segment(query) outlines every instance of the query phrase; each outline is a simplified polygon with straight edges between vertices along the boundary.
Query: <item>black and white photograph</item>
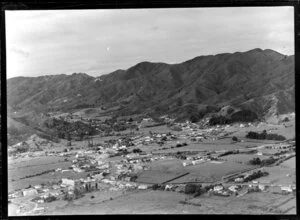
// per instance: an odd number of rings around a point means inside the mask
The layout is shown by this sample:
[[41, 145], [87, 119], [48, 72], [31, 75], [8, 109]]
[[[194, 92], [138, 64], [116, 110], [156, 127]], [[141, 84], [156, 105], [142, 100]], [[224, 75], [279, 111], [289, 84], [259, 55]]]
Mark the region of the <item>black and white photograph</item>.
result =
[[7, 133], [8, 216], [100, 215], [109, 214], [177, 214], [222, 215], [226, 214], [251, 215], [296, 215], [295, 70], [295, 37], [294, 6], [268, 6], [264, 7], [203, 7], [41, 10], [5, 10]]

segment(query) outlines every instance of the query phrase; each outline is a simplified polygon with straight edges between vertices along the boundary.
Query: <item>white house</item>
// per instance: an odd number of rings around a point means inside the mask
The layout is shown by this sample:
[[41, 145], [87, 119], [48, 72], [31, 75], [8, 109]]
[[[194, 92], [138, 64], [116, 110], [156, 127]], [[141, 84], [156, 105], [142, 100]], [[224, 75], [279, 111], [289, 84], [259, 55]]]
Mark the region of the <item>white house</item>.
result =
[[228, 188], [228, 189], [233, 192], [237, 192], [237, 186], [235, 185], [233, 185]]
[[76, 182], [75, 180], [64, 178], [62, 178], [62, 184], [68, 186], [75, 186]]
[[36, 189], [26, 189], [23, 191], [23, 195], [24, 197], [27, 196], [33, 196], [38, 194], [38, 193]]
[[220, 186], [215, 186], [213, 190], [215, 191], [219, 191], [223, 190], [223, 186], [222, 186], [218, 185]]
[[148, 188], [148, 186], [146, 185], [140, 185], [139, 184], [138, 189], [144, 190]]
[[293, 191], [291, 187], [283, 186], [281, 188], [282, 191], [291, 192]]

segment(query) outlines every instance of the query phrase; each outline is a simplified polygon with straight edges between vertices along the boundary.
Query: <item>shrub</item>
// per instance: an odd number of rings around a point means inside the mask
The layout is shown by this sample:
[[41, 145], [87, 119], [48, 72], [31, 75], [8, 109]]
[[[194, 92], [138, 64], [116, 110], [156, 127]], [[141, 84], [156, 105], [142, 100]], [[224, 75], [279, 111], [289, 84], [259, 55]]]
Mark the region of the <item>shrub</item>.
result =
[[288, 117], [285, 117], [282, 122], [289, 122], [290, 121]]
[[195, 123], [199, 121], [199, 117], [197, 115], [194, 115], [190, 116], [190, 121], [193, 123]]
[[75, 196], [73, 195], [69, 195], [71, 194], [66, 193], [63, 198], [64, 200], [71, 201], [75, 199]]
[[128, 122], [133, 122], [133, 119], [131, 118], [129, 118]]
[[185, 189], [185, 194], [193, 194], [199, 192], [200, 192], [201, 188], [201, 185], [199, 184], [186, 184]]
[[287, 139], [284, 137], [284, 136], [276, 134], [267, 134], [266, 137], [267, 140], [275, 140], [282, 141]]
[[233, 136], [232, 139], [232, 141], [236, 141], [237, 143], [238, 139], [236, 136]]
[[15, 152], [18, 153], [23, 153], [28, 151], [29, 149], [29, 145], [25, 142], [24, 142], [20, 145], [22, 146], [17, 146]]
[[162, 187], [158, 184], [154, 184], [153, 186], [152, 184], [152, 189], [154, 190], [158, 190]]
[[55, 196], [50, 196], [46, 198], [43, 200], [46, 202], [51, 202], [57, 200]]
[[74, 191], [75, 199], [76, 199], [80, 198], [84, 196], [82, 191], [81, 191], [77, 188], [75, 188]]
[[192, 194], [196, 192], [196, 184], [186, 184], [185, 189], [185, 194]]
[[278, 159], [276, 159], [272, 157], [270, 157], [270, 158], [262, 160], [261, 163], [262, 166], [267, 166], [272, 164], [276, 162]]
[[167, 137], [165, 136], [161, 138], [161, 141], [167, 141]]
[[261, 165], [261, 162], [260, 158], [254, 158], [248, 162], [252, 165]]
[[134, 148], [136, 149], [133, 149], [133, 153], [141, 153], [142, 151], [142, 150], [138, 148]]
[[181, 144], [176, 144], [176, 147], [179, 148], [179, 147], [183, 147], [183, 145]]

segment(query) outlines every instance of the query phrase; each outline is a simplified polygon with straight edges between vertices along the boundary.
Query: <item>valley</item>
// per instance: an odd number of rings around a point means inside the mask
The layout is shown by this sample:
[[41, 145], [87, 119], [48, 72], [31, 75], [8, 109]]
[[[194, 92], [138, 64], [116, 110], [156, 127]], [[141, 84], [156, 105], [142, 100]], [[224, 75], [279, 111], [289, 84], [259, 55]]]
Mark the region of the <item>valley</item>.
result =
[[38, 76], [40, 77], [16, 77], [7, 80], [8, 96], [8, 170], [9, 216], [83, 214], [277, 214], [296, 214], [296, 175], [295, 164], [296, 148], [295, 137], [294, 56], [286, 56], [269, 49], [263, 50], [258, 48], [249, 51], [196, 57], [190, 60], [177, 64], [142, 62], [135, 65], [126, 70], [118, 70], [109, 74], [93, 77], [84, 73]]

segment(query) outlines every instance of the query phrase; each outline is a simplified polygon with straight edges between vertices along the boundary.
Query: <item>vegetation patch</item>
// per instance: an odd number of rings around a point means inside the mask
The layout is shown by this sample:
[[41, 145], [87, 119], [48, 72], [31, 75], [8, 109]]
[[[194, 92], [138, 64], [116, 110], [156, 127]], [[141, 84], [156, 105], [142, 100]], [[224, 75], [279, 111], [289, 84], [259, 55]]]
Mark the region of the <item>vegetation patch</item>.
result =
[[264, 131], [260, 133], [251, 131], [246, 135], [246, 138], [252, 139], [265, 140], [274, 140], [283, 141], [287, 139], [283, 136], [278, 134], [267, 134], [266, 130], [264, 130]]

